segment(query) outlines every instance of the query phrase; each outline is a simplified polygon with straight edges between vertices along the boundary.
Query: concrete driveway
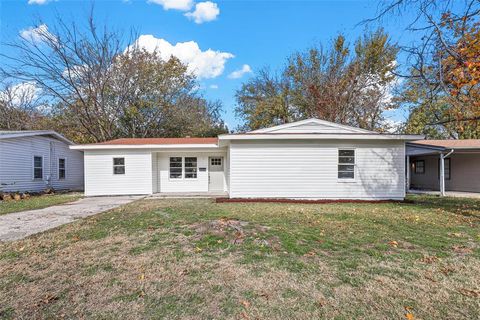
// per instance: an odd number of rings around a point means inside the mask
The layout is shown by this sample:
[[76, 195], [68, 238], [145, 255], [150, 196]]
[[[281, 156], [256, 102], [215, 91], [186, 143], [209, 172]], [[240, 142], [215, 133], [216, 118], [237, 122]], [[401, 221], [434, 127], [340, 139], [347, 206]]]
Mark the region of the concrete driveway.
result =
[[0, 241], [10, 241], [22, 239], [28, 236], [45, 231], [76, 220], [116, 208], [142, 198], [144, 196], [110, 196], [108, 197], [97, 197], [83, 198], [74, 202], [53, 206], [47, 208], [6, 214], [0, 216]]

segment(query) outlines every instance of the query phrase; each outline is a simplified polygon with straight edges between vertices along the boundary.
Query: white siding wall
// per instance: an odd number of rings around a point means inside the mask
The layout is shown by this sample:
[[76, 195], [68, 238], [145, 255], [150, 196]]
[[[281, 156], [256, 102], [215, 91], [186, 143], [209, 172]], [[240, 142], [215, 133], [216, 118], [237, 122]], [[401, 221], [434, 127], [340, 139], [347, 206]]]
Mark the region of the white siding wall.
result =
[[[223, 156], [225, 161], [227, 161], [225, 153], [217, 152], [184, 152], [178, 151], [180, 152], [162, 152], [157, 154], [158, 180], [159, 185], [158, 192], [208, 192], [208, 158], [211, 156]], [[197, 179], [169, 179], [169, 157], [197, 157], [197, 168], [203, 167], [207, 169], [207, 171], [203, 172], [198, 171]], [[225, 181], [224, 186], [226, 192], [227, 190], [227, 184]]]
[[[4, 139], [0, 140], [0, 190], [7, 191], [24, 191], [39, 192], [45, 189], [49, 184], [57, 190], [83, 190], [84, 171], [83, 164], [83, 152], [69, 149], [67, 144], [63, 142], [53, 138], [42, 136], [33, 136], [20, 138]], [[43, 179], [33, 179], [33, 156], [43, 156]], [[66, 178], [60, 180], [58, 177], [58, 158], [66, 158]]]
[[[85, 193], [87, 196], [108, 195], [153, 194], [152, 155], [150, 150], [85, 150]], [[125, 175], [113, 175], [113, 157], [125, 157]]]
[[[272, 141], [268, 142], [232, 142], [230, 148], [230, 197], [235, 198], [255, 197], [278, 198], [295, 198], [334, 199], [338, 198], [355, 199], [402, 199], [405, 195], [404, 173], [405, 153], [404, 143], [391, 141], [368, 142], [354, 141], [316, 141], [299, 141], [279, 142]], [[347, 182], [337, 179], [338, 148], [356, 148], [356, 169], [354, 182]]]

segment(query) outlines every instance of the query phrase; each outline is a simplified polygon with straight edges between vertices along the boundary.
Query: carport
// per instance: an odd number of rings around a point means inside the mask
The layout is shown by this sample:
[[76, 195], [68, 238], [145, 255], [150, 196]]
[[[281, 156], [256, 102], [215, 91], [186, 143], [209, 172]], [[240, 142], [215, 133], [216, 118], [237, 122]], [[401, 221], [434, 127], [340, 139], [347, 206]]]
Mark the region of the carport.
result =
[[447, 191], [471, 192], [480, 193], [480, 140], [476, 139], [468, 139], [464, 140], [424, 140], [412, 142], [406, 144], [406, 186], [407, 192], [412, 190], [429, 191], [439, 191], [440, 195], [445, 196]]

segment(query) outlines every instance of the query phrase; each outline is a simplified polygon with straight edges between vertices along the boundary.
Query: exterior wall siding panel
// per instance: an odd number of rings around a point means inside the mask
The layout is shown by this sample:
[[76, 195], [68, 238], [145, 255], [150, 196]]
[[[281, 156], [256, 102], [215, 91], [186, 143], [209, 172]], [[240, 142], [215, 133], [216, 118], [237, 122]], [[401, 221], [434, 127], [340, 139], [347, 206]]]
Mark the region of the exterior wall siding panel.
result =
[[[402, 199], [405, 195], [405, 188], [404, 163], [405, 150], [403, 141], [394, 142], [328, 141], [317, 142], [307, 141], [268, 141], [266, 142], [232, 142], [230, 149], [230, 197], [235, 198], [273, 198], [354, 199]], [[355, 148], [356, 165], [354, 182], [337, 179], [338, 148]]]
[[[85, 150], [85, 174], [87, 178], [85, 182], [85, 196], [116, 195], [153, 194], [152, 155], [150, 150]], [[125, 158], [125, 174], [113, 174], [113, 158]]]

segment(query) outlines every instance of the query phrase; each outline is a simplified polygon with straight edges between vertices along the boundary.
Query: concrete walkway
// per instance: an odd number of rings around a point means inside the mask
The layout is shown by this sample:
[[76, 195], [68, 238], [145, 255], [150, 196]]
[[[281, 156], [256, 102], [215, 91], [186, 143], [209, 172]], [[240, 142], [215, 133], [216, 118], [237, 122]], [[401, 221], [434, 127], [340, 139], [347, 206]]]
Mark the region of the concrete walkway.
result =
[[0, 241], [10, 241], [22, 239], [28, 236], [38, 233], [75, 221], [75, 220], [93, 215], [116, 208], [142, 198], [144, 196], [112, 196], [110, 197], [95, 197], [83, 198], [74, 202], [49, 207], [42, 209], [26, 211], [0, 215]]
[[[480, 193], [469, 192], [451, 191], [446, 191], [445, 193], [446, 197], [453, 197], [472, 198], [476, 198], [480, 199]], [[441, 192], [437, 191], [421, 190], [415, 190], [411, 189], [406, 193], [411, 194], [424, 194], [435, 195], [439, 196]]]

